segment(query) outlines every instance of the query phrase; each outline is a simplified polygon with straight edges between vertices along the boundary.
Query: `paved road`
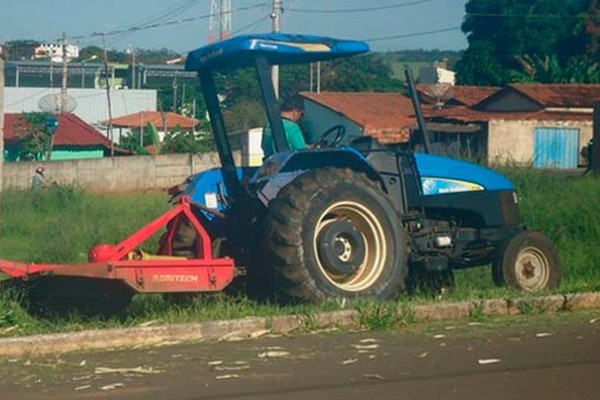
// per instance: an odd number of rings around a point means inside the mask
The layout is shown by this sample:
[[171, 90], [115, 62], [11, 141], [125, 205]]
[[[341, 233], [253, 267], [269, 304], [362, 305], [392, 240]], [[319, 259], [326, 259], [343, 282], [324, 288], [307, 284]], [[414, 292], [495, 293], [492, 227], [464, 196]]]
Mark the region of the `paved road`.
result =
[[477, 400], [512, 399], [575, 400], [600, 398], [600, 318], [600, 312], [570, 315], [513, 317], [472, 324], [466, 322], [410, 326], [391, 332], [320, 332], [281, 337], [265, 337], [251, 341], [173, 345], [146, 349], [66, 355], [34, 360], [20, 359], [0, 360], [0, 399], [61, 399], [287, 399], [445, 399]]

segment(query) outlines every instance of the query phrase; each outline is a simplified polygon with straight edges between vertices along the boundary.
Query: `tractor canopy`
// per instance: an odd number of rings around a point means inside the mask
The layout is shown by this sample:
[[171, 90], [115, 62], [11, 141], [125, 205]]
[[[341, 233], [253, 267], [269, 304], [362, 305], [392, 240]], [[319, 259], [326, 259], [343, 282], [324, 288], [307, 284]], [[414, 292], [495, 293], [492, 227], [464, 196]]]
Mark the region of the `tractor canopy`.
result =
[[255, 59], [260, 56], [265, 58], [268, 64], [272, 65], [287, 64], [298, 64], [329, 60], [369, 52], [369, 47], [367, 43], [360, 41], [343, 40], [320, 36], [277, 33], [269, 33], [265, 34], [242, 35], [205, 46], [189, 53], [186, 62], [185, 70], [196, 71], [207, 68], [212, 69], [253, 67]]

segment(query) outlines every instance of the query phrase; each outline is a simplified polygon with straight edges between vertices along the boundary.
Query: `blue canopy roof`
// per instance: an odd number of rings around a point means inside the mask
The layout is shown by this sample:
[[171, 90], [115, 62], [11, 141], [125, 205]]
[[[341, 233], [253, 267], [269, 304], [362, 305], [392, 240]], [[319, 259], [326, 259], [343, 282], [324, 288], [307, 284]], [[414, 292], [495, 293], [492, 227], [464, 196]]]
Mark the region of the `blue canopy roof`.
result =
[[276, 33], [237, 36], [223, 41], [214, 43], [190, 52], [187, 58], [185, 69], [189, 71], [195, 71], [205, 68], [231, 68], [248, 67], [254, 65], [254, 59], [259, 56], [264, 56], [269, 64], [291, 64], [316, 62], [368, 52], [369, 48], [367, 43], [360, 41], [342, 40], [319, 36]]

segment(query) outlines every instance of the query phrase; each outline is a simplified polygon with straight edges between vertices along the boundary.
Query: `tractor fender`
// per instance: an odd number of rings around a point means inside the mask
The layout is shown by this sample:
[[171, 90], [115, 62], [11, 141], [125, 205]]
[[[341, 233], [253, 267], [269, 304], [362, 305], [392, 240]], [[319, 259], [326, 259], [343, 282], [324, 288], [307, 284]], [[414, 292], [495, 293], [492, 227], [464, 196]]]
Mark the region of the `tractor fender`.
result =
[[289, 152], [284, 154], [280, 153], [266, 160], [263, 166], [256, 174], [252, 181], [259, 187], [259, 198], [265, 206], [274, 198], [280, 190], [297, 177], [309, 171], [327, 167], [351, 169], [365, 174], [372, 180], [379, 183], [383, 190], [387, 192], [384, 181], [381, 176], [363, 156], [352, 148], [342, 148], [340, 149], [329, 149]]

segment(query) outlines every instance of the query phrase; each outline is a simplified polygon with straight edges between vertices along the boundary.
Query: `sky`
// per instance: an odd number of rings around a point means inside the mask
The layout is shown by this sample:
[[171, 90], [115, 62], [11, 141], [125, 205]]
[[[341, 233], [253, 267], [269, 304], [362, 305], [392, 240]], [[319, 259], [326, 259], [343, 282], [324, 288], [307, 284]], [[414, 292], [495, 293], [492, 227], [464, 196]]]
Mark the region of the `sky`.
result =
[[[0, 43], [11, 40], [30, 39], [46, 42], [56, 42], [65, 32], [70, 43], [83, 47], [93, 45], [102, 47], [102, 32], [109, 49], [125, 50], [129, 48], [157, 49], [164, 48], [183, 54], [207, 44], [209, 33], [209, 20], [211, 0], [8, 0], [0, 7], [3, 17], [0, 26]], [[366, 40], [375, 51], [419, 49], [461, 50], [467, 47], [466, 39], [460, 28], [464, 15], [466, 0], [282, 0], [281, 32], [321, 35], [347, 39]], [[231, 0], [233, 11], [231, 21], [233, 34], [240, 34], [269, 32], [272, 28], [271, 11], [273, 0]]]

